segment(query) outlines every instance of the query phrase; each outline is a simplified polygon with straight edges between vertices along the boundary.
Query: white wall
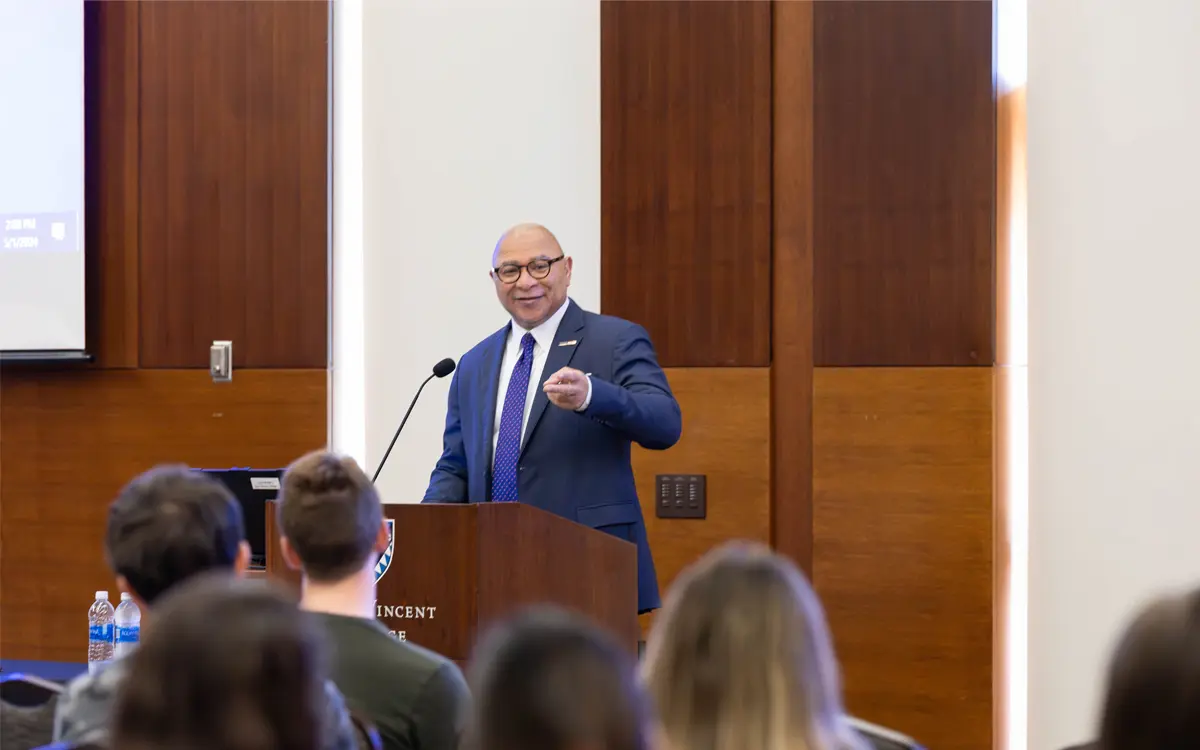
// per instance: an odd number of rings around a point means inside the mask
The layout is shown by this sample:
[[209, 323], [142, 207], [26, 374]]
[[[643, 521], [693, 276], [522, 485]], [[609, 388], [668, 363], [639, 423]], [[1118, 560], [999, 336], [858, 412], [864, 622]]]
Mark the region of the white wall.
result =
[[[362, 281], [363, 339], [360, 358], [363, 376], [338, 379], [339, 310], [348, 309], [346, 321], [353, 321], [353, 301], [338, 300], [335, 278], [334, 447], [357, 451], [373, 471], [416, 388], [439, 359], [459, 356], [507, 320], [487, 275], [494, 243], [508, 226], [530, 220], [548, 225], [575, 261], [572, 297], [589, 309], [598, 310], [600, 283], [600, 97], [599, 0], [367, 0], [361, 4]], [[449, 378], [428, 385], [378, 482], [387, 502], [419, 502], [440, 449]], [[351, 426], [357, 416], [339, 411], [341, 402], [366, 414], [361, 427]], [[346, 175], [335, 168], [335, 194]], [[356, 387], [364, 394], [357, 408], [351, 392]], [[361, 449], [354, 447], [356, 434], [366, 435]]]
[[1200, 4], [1193, 0], [1031, 0], [1029, 7], [1029, 309], [1030, 445], [1029, 748], [1047, 750], [1089, 737], [1094, 731], [1105, 666], [1113, 641], [1136, 606], [1163, 589], [1200, 582], [1200, 390], [1199, 386], [1200, 270], [1196, 221], [1200, 211], [1200, 92], [1195, 79], [1200, 66]]
[[365, 390], [366, 386], [365, 357], [364, 250], [363, 61], [362, 57], [363, 11], [361, 0], [336, 0], [331, 4], [332, 24], [330, 152], [331, 156], [332, 257], [330, 283], [330, 364], [328, 428], [330, 445], [362, 462], [366, 455]]

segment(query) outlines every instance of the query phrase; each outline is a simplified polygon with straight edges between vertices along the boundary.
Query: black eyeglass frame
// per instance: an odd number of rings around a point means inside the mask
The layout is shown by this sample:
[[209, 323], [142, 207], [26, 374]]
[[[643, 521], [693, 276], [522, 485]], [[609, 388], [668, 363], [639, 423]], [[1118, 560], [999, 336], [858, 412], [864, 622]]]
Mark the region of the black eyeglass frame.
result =
[[[513, 284], [519, 281], [522, 272], [528, 273], [530, 277], [536, 280], [541, 280], [547, 278], [551, 272], [554, 264], [566, 258], [564, 254], [552, 259], [538, 258], [526, 264], [506, 264], [492, 269], [494, 276], [503, 283]], [[539, 263], [546, 263], [546, 269], [540, 275], [533, 270], [532, 266]], [[501, 272], [506, 271], [511, 273], [515, 268], [516, 274], [511, 280], [504, 279]]]

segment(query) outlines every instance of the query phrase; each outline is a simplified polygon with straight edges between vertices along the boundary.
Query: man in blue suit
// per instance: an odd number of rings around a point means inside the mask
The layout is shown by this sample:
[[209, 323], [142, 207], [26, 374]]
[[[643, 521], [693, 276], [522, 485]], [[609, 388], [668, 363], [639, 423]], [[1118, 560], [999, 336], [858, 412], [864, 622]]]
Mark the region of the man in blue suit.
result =
[[649, 449], [664, 450], [674, 445], [681, 435], [681, 413], [645, 329], [634, 323], [585, 311], [567, 297], [573, 267], [551, 232], [540, 225], [522, 224], [507, 231], [494, 250], [491, 274], [499, 300], [512, 320], [461, 357], [449, 390], [443, 454], [437, 463], [422, 502], [447, 503], [524, 502], [636, 544], [638, 555], [638, 613], [660, 608], [660, 595], [630, 460], [632, 442]]

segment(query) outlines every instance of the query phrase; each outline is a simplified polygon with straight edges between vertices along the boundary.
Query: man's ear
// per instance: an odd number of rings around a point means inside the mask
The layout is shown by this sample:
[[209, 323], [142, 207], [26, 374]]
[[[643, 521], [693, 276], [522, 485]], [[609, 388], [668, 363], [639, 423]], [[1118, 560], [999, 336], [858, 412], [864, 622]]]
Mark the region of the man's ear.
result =
[[375, 545], [375, 553], [381, 555], [386, 551], [390, 540], [387, 525], [387, 520], [384, 518], [377, 533]]
[[251, 554], [251, 549], [248, 541], [242, 540], [239, 544], [237, 555], [234, 562], [233, 572], [236, 577], [241, 577], [245, 576], [250, 566]]
[[280, 536], [280, 546], [283, 558], [289, 569], [296, 571], [302, 572], [303, 565], [299, 556], [287, 538]]

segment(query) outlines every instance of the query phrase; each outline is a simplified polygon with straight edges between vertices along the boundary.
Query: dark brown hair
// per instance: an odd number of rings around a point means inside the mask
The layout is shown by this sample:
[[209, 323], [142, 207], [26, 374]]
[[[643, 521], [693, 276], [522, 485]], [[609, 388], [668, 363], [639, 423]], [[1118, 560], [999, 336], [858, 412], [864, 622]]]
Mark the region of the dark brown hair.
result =
[[318, 630], [287, 595], [263, 581], [244, 580], [225, 575], [205, 575], [181, 585], [162, 598], [154, 623], [130, 658], [129, 673], [123, 681], [115, 708], [112, 747], [130, 750], [319, 750], [326, 673]]
[[241, 506], [224, 485], [202, 472], [180, 465], [160, 465], [136, 477], [124, 487], [109, 508], [105, 543], [107, 559], [114, 573], [123, 577], [142, 601], [152, 604], [167, 590], [195, 575], [217, 569], [232, 570], [245, 535]]
[[305, 575], [314, 581], [329, 582], [341, 580], [360, 570], [374, 553], [376, 542], [383, 518], [381, 501], [371, 481], [353, 459], [322, 451], [307, 454], [291, 464], [284, 474], [277, 509], [278, 526], [301, 560]]
[[1110, 662], [1100, 728], [1099, 750], [1164, 750], [1200, 747], [1200, 593], [1199, 589], [1183, 595], [1161, 598], [1147, 606], [1131, 623], [1118, 643]]
[[476, 696], [474, 720], [469, 727], [465, 745], [470, 750], [572, 750], [583, 746], [595, 750], [647, 750], [650, 713], [647, 700], [637, 682], [633, 654], [619, 648], [609, 636], [581, 618], [553, 608], [540, 607], [525, 611], [491, 629], [482, 641], [472, 665], [472, 692]]

